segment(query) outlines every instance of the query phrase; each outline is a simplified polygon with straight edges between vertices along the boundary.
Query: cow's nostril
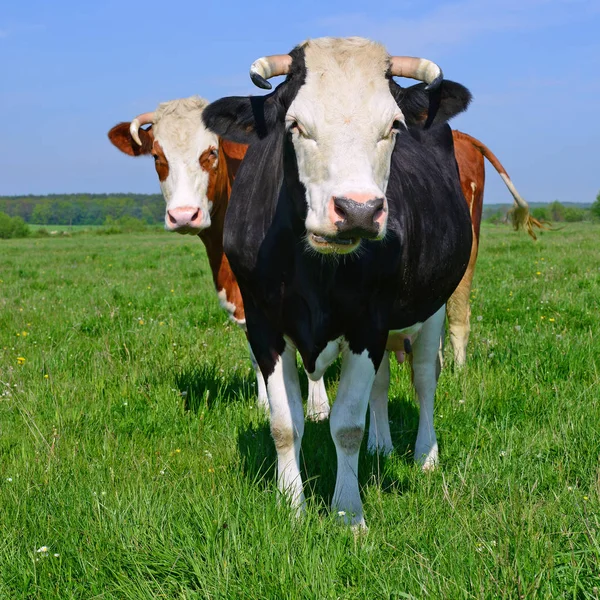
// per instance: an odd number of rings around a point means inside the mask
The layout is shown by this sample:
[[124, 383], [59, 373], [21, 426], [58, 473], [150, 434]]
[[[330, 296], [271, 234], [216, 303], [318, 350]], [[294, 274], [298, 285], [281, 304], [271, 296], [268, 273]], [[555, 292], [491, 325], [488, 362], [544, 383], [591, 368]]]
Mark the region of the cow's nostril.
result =
[[347, 218], [347, 213], [343, 206], [342, 205], [342, 201], [343, 199], [336, 197], [334, 197], [334, 210], [336, 215], [342, 220], [346, 220]]
[[379, 204], [375, 207], [375, 211], [373, 215], [373, 221], [376, 222], [381, 218], [384, 213], [384, 204], [382, 199], [380, 204]]
[[167, 214], [171, 223], [173, 224], [177, 224], [177, 219], [173, 217], [173, 216], [170, 211], [167, 211]]
[[197, 209], [193, 216], [192, 215], [191, 222], [193, 222], [197, 219], [199, 215], [200, 209]]

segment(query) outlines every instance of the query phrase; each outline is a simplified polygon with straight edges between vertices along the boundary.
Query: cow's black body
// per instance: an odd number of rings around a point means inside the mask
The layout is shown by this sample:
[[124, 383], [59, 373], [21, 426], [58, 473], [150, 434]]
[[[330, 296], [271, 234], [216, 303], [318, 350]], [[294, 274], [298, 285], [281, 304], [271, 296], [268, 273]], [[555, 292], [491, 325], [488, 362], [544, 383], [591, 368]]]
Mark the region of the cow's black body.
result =
[[383, 353], [389, 330], [406, 328], [429, 317], [443, 305], [459, 283], [468, 263], [471, 246], [471, 222], [461, 189], [454, 155], [451, 131], [446, 124], [427, 130], [402, 131], [397, 137], [387, 194], [389, 206], [388, 233], [382, 242], [363, 241], [357, 254], [337, 257], [317, 254], [306, 245], [304, 188], [298, 180], [293, 147], [280, 127], [250, 146], [235, 182], [225, 224], [225, 250], [243, 295], [249, 335], [253, 349], [265, 376], [271, 374], [274, 363], [284, 346], [284, 335], [289, 337], [297, 347], [309, 372], [313, 372], [316, 359], [328, 341], [344, 336], [355, 354], [368, 350], [377, 369]]

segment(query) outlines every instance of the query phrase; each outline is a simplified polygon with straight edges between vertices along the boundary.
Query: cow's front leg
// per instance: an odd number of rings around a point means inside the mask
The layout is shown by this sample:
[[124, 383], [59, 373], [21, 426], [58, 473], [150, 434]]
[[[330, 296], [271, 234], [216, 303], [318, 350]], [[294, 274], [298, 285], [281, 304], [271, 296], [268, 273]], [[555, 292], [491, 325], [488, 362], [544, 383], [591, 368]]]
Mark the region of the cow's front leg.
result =
[[445, 317], [445, 307], [443, 307], [425, 322], [418, 337], [413, 345], [412, 364], [414, 386], [420, 407], [419, 426], [415, 449], [415, 460], [421, 464], [425, 470], [433, 469], [438, 463], [438, 445], [433, 421], [434, 409], [434, 400], [439, 372], [439, 353], [440, 335]]
[[278, 467], [278, 489], [288, 497], [293, 507], [301, 510], [304, 506], [304, 500], [303, 487], [300, 472], [300, 450], [304, 427], [304, 417], [298, 373], [296, 365], [296, 350], [290, 343], [286, 342], [284, 351], [276, 360], [273, 371], [266, 378], [266, 385], [270, 408], [270, 423], [272, 436], [276, 447]]
[[365, 417], [369, 396], [376, 372], [374, 364], [366, 350], [360, 354], [355, 354], [347, 348], [343, 351], [342, 367], [338, 393], [330, 414], [330, 428], [337, 454], [337, 473], [335, 489], [331, 508], [338, 512], [352, 525], [364, 526], [363, 511], [358, 482], [358, 458], [365, 425]]
[[370, 414], [370, 419], [368, 445], [368, 451], [372, 453], [380, 453], [384, 455], [388, 455], [392, 452], [393, 448], [389, 424], [388, 411], [388, 398], [390, 379], [390, 371], [389, 352], [386, 351], [378, 370], [371, 390], [369, 402]]

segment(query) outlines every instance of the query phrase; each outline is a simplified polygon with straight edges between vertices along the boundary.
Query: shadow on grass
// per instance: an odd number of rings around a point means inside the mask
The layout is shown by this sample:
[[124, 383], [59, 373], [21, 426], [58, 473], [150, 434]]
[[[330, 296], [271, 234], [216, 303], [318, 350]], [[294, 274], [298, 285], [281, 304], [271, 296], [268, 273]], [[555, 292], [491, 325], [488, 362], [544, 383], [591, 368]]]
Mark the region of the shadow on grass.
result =
[[[359, 459], [359, 483], [361, 487], [374, 482], [385, 492], [402, 494], [409, 489], [410, 483], [407, 477], [398, 479], [394, 465], [399, 462], [413, 465], [414, 447], [418, 425], [418, 410], [412, 399], [394, 398], [389, 406], [394, 454], [390, 458], [379, 455], [372, 455], [367, 452], [368, 419]], [[330, 432], [329, 421], [315, 422], [306, 420], [302, 443], [301, 460], [301, 470], [307, 497], [311, 497], [319, 505], [330, 506], [335, 484], [337, 465], [336, 451]], [[250, 480], [266, 489], [273, 484], [276, 474], [276, 452], [270, 433], [269, 423], [266, 419], [262, 422], [252, 424], [238, 434], [238, 447], [243, 460], [243, 472]]]
[[248, 397], [256, 394], [254, 378], [244, 377], [235, 372], [225, 375], [217, 365], [203, 365], [196, 368], [184, 370], [176, 375], [174, 384], [184, 397], [185, 406], [186, 410], [197, 412], [200, 408], [209, 409], [216, 403], [232, 404], [241, 402]]

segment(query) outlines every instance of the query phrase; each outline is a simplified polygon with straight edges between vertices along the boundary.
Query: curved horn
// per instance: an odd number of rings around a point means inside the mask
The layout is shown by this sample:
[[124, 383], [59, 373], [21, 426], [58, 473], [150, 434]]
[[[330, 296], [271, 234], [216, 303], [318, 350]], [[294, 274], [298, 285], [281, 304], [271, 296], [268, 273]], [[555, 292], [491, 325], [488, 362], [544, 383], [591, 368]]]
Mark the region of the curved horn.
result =
[[292, 62], [292, 57], [287, 54], [282, 55], [275, 55], [262, 57], [253, 62], [250, 68], [250, 77], [255, 85], [263, 89], [271, 89], [272, 85], [266, 80], [272, 77], [286, 74], [289, 72]]
[[415, 79], [427, 83], [425, 90], [428, 91], [438, 88], [443, 80], [443, 74], [442, 70], [438, 65], [431, 61], [426, 59], [406, 56], [392, 56], [390, 59], [390, 71], [393, 76], [400, 76]]
[[150, 123], [153, 123], [155, 112], [148, 112], [140, 115], [135, 118], [131, 121], [130, 128], [130, 133], [134, 141], [140, 146], [142, 146], [142, 142], [139, 136], [139, 128], [143, 125]]

